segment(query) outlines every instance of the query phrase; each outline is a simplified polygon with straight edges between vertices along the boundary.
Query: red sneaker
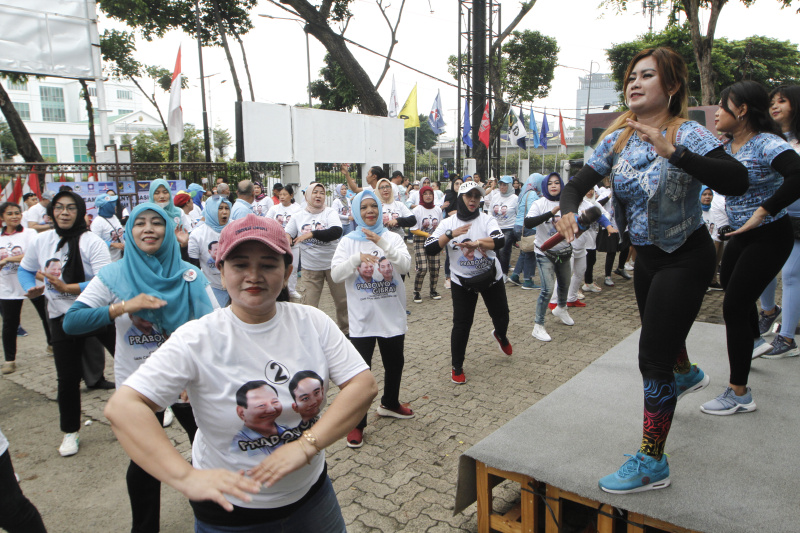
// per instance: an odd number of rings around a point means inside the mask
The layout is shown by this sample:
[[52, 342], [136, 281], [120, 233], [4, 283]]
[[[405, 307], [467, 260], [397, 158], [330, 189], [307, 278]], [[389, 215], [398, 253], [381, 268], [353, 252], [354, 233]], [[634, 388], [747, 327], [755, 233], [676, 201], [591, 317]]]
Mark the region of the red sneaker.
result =
[[581, 300], [577, 300], [573, 302], [567, 302], [567, 307], [585, 307], [588, 305]]
[[549, 309], [552, 310], [556, 308], [557, 306], [557, 304], [555, 303], [549, 303], [548, 306]]
[[363, 430], [356, 428], [348, 432], [347, 439], [347, 446], [351, 448], [359, 448], [363, 446]]
[[460, 384], [465, 384], [466, 382], [466, 378], [464, 373], [462, 369], [461, 373], [457, 374], [456, 373], [455, 369], [454, 368], [451, 372], [451, 380], [453, 383]]
[[512, 355], [512, 347], [507, 338], [504, 344], [499, 337], [495, 332], [495, 330], [492, 330], [492, 337], [497, 343], [501, 352], [506, 355]]
[[414, 412], [408, 407], [401, 404], [400, 406], [394, 409], [390, 409], [380, 405], [377, 411], [377, 415], [384, 417], [392, 417], [402, 419], [409, 419], [414, 417]]

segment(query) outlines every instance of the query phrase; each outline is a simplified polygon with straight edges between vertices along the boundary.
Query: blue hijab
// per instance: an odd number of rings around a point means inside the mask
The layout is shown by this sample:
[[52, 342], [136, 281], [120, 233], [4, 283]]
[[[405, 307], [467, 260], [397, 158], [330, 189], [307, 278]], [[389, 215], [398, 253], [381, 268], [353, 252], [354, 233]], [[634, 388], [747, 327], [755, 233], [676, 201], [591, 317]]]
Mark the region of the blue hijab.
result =
[[188, 186], [188, 191], [191, 197], [193, 202], [198, 208], [202, 208], [202, 199], [205, 192], [202, 186], [198, 184], [193, 183]]
[[[153, 203], [145, 202], [136, 206], [131, 213], [129, 221], [125, 228], [125, 240], [127, 244], [123, 258], [100, 269], [98, 276], [117, 298], [128, 301], [142, 293], [154, 296], [166, 301], [167, 305], [159, 309], [137, 311], [136, 315], [152, 323], [164, 334], [169, 335], [186, 322], [199, 318], [213, 311], [213, 306], [208, 296], [206, 286], [210, 283], [199, 269], [181, 259], [180, 245], [174, 235], [175, 225], [165, 211]], [[152, 255], [143, 252], [136, 246], [132, 231], [140, 214], [148, 210], [155, 212], [165, 220], [166, 226], [164, 239], [158, 251]]]
[[183, 214], [182, 210], [174, 206], [173, 199], [173, 194], [167, 181], [163, 179], [157, 179], [152, 181], [149, 190], [149, 201], [155, 203], [154, 194], [159, 186], [164, 186], [169, 194], [169, 200], [167, 205], [163, 209], [169, 216], [174, 223], [177, 217], [178, 222], [181, 220]]
[[111, 197], [104, 193], [96, 197], [94, 204], [100, 217], [108, 219], [115, 215], [116, 203], [118, 199], [116, 195]]
[[[364, 234], [363, 229], [367, 229], [381, 236], [387, 230], [383, 224], [382, 209], [382, 204], [373, 191], [367, 190], [363, 190], [355, 196], [351, 203], [351, 213], [357, 225], [356, 229], [347, 234], [347, 237], [355, 240], [364, 241], [368, 240], [367, 236]], [[367, 227], [360, 214], [361, 208], [361, 203], [366, 198], [370, 198], [374, 199], [377, 205], [378, 215], [376, 224]]]
[[[562, 179], [558, 173], [554, 172], [542, 179], [541, 184], [541, 189], [542, 195], [546, 198], [551, 201], [559, 201], [561, 192], [563, 192], [564, 184]], [[561, 184], [561, 190], [558, 195], [554, 196], [550, 195], [547, 184], [551, 176], [556, 176]]]
[[[705, 205], [701, 203], [700, 205], [702, 210], [705, 211], [710, 211], [711, 205], [712, 204]], [[702, 186], [701, 189], [700, 193], [700, 197], [701, 199], [703, 194], [707, 189], [711, 189], [707, 186]], [[712, 193], [713, 195], [713, 191], [712, 189]]]
[[230, 209], [231, 207], [231, 202], [225, 197], [218, 195], [214, 195], [206, 201], [204, 210], [203, 211], [203, 215], [205, 224], [218, 233], [220, 233], [224, 226], [219, 224], [218, 214], [219, 208], [222, 203], [226, 203]]

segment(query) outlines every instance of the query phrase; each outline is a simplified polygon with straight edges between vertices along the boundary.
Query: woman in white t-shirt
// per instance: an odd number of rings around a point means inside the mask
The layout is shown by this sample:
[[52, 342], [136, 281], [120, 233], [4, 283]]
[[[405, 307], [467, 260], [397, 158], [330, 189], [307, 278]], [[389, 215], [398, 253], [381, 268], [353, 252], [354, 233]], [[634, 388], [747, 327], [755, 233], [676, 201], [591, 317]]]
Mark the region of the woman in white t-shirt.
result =
[[179, 191], [173, 199], [173, 202], [176, 207], [182, 211], [181, 218], [181, 225], [186, 232], [190, 234], [200, 221], [198, 220], [192, 220], [192, 214], [194, 211], [194, 205], [189, 194], [184, 191]]
[[450, 258], [450, 266], [452, 275], [453, 327], [451, 334], [451, 360], [452, 364], [451, 381], [457, 384], [467, 383], [463, 368], [466, 348], [473, 321], [478, 295], [482, 296], [495, 328], [491, 333], [492, 338], [498, 345], [503, 354], [512, 355], [512, 347], [506, 335], [509, 322], [509, 310], [499, 262], [493, 250], [503, 247], [504, 237], [494, 218], [480, 211], [479, 207], [484, 191], [476, 182], [465, 182], [459, 187], [456, 213], [442, 221], [426, 241], [425, 252], [435, 256], [445, 247]]
[[318, 308], [323, 287], [326, 282], [334, 302], [337, 323], [346, 336], [349, 331], [348, 322], [347, 299], [344, 284], [335, 282], [331, 276], [331, 261], [343, 231], [338, 214], [331, 208], [325, 205], [326, 196], [324, 185], [314, 182], [308, 186], [305, 193], [306, 203], [305, 208], [294, 215], [284, 228], [293, 246], [299, 246], [302, 266], [302, 277], [304, 286], [303, 303]]
[[353, 230], [353, 217], [351, 213], [351, 209], [350, 202], [347, 197], [347, 183], [343, 184], [335, 184], [333, 188], [333, 193], [334, 199], [332, 203], [331, 208], [336, 211], [340, 219], [343, 229], [343, 235], [346, 235]]
[[[83, 198], [70, 191], [57, 193], [48, 207], [48, 214], [55, 223], [54, 230], [40, 234], [25, 254], [18, 270], [18, 278], [27, 297], [34, 298], [44, 293], [46, 297], [58, 384], [58, 403], [60, 415], [60, 426], [64, 436], [59, 451], [62, 456], [69, 456], [78, 453], [81, 410], [80, 385], [82, 374], [81, 360], [86, 336], [76, 337], [63, 332], [62, 322], [65, 314], [77, 297], [101, 268], [111, 263], [108, 247], [100, 238], [89, 230], [85, 221], [86, 208]], [[91, 335], [96, 337], [113, 356], [115, 346], [115, 331], [112, 325], [93, 331]], [[41, 271], [46, 279], [44, 286], [36, 286], [36, 274]]]
[[95, 198], [95, 205], [98, 214], [93, 220], [90, 228], [93, 233], [97, 235], [109, 246], [109, 250], [112, 262], [116, 262], [122, 258], [125, 245], [124, 236], [124, 228], [115, 214], [117, 199], [116, 195], [111, 197], [106, 194], [102, 194]]
[[514, 227], [516, 220], [518, 201], [518, 196], [514, 194], [514, 190], [512, 187], [513, 178], [510, 176], [503, 176], [500, 180], [499, 188], [490, 200], [489, 215], [494, 217], [505, 237], [505, 243], [502, 249], [496, 251], [500, 263], [503, 276], [507, 277], [509, 269], [511, 254], [516, 238], [514, 232]]
[[382, 222], [385, 227], [405, 240], [405, 233], [404, 228], [413, 226], [416, 222], [415, 217], [408, 207], [396, 199], [393, 190], [393, 185], [387, 178], [381, 178], [376, 185], [376, 192], [382, 203]]
[[[256, 214], [260, 216], [267, 216], [269, 211], [275, 204], [270, 196], [263, 191], [263, 187], [261, 181], [253, 181], [254, 192], [253, 211]], [[280, 197], [280, 192], [278, 196]]]
[[[17, 273], [20, 262], [38, 234], [34, 229], [24, 227], [21, 223], [22, 215], [19, 204], [6, 202], [0, 205], [0, 216], [3, 226], [0, 235], [0, 303], [3, 317], [2, 338], [4, 353], [4, 362], [2, 366], [2, 374], [10, 374], [16, 370], [17, 333], [20, 322], [20, 315], [25, 296], [17, 277]], [[48, 348], [51, 342], [49, 327], [47, 322], [44, 295], [31, 300], [41, 319], [46, 333]]]
[[[377, 411], [380, 416], [408, 419], [414, 416], [413, 411], [399, 401], [400, 386], [404, 364], [404, 340], [407, 330], [405, 289], [402, 275], [407, 273], [410, 267], [411, 259], [403, 238], [387, 230], [383, 225], [381, 203], [373, 191], [362, 191], [353, 200], [353, 216], [357, 225], [356, 229], [340, 241], [332, 261], [331, 275], [334, 280], [346, 284], [350, 330], [350, 340], [370, 367], [376, 342], [379, 348], [385, 372], [384, 393]], [[363, 431], [367, 424], [366, 414], [355, 428], [347, 435], [347, 446], [354, 448], [363, 446]]]
[[415, 268], [416, 274], [415, 278], [413, 299], [415, 303], [422, 303], [421, 292], [426, 274], [430, 271], [430, 298], [439, 301], [441, 297], [436, 290], [440, 266], [440, 254], [428, 255], [425, 251], [425, 241], [438, 226], [442, 219], [442, 209], [434, 204], [434, 192], [431, 187], [425, 186], [420, 191], [420, 204], [414, 208], [415, 225], [410, 230], [414, 237]]
[[[190, 498], [196, 519], [196, 532], [218, 532], [236, 529], [254, 531], [345, 531], [345, 525], [326, 470], [324, 449], [342, 437], [363, 417], [378, 390], [366, 363], [326, 314], [308, 306], [287, 303], [286, 283], [291, 272], [291, 250], [283, 229], [273, 220], [251, 214], [228, 225], [221, 234], [218, 266], [231, 296], [231, 305], [180, 327], [124, 384], [109, 401], [105, 412], [120, 443], [136, 464]], [[152, 412], [166, 407], [183, 389], [188, 393], [199, 429], [193, 448], [191, 465], [179, 454], [158, 424]], [[323, 413], [330, 381], [341, 389], [330, 407]]]
[[[175, 227], [166, 212], [150, 202], [137, 205], [134, 209], [125, 230], [128, 247], [123, 260], [103, 268], [92, 280], [68, 311], [63, 323], [66, 333], [78, 335], [112, 324], [116, 325], [115, 378], [118, 387], [161, 346], [179, 326], [212, 312], [217, 305], [208, 281], [199, 269], [181, 260], [180, 247], [175, 236]], [[131, 460], [126, 477], [132, 512], [132, 531], [158, 531], [160, 512], [160, 482]], [[171, 408], [193, 442], [197, 428], [190, 404], [178, 402], [176, 396]], [[164, 412], [157, 413], [158, 420], [163, 423]]]
[[228, 293], [222, 283], [220, 273], [216, 265], [220, 233], [229, 220], [231, 209], [230, 201], [223, 196], [215, 195], [205, 202], [204, 215], [204, 223], [196, 228], [189, 236], [188, 254], [190, 263], [200, 268], [210, 283], [217, 301], [221, 307], [227, 306], [229, 299]]
[[[293, 216], [303, 209], [293, 199], [293, 189], [291, 185], [287, 185], [278, 193], [279, 203], [272, 205], [266, 214], [266, 217], [274, 219], [285, 229]], [[288, 286], [290, 297], [294, 299], [302, 299], [302, 295], [296, 291], [298, 270], [300, 254], [298, 246], [292, 246], [293, 262], [293, 270], [289, 280]]]

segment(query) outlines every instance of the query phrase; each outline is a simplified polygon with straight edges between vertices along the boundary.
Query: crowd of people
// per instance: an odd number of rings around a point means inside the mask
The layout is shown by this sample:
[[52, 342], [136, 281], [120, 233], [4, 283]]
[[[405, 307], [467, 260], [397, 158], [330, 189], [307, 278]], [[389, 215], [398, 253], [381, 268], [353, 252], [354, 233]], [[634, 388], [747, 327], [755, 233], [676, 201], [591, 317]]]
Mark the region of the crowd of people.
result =
[[[643, 432], [639, 450], [598, 484], [609, 493], [628, 493], [663, 488], [671, 484], [665, 447], [677, 400], [709, 385], [710, 377], [690, 360], [685, 341], [707, 291], [725, 290], [723, 305], [731, 376], [723, 392], [699, 408], [711, 416], [752, 412], [757, 408], [748, 381], [752, 359], [800, 356], [794, 337], [800, 316], [800, 155], [800, 87], [779, 87], [770, 94], [756, 82], [738, 82], [722, 92], [713, 132], [688, 118], [687, 68], [680, 56], [665, 47], [641, 51], [629, 64], [623, 81], [627, 110], [609, 126], [583, 168], [567, 181], [557, 173], [483, 180], [478, 173], [441, 184], [426, 178], [412, 184], [399, 170], [388, 176], [381, 166], [370, 167], [360, 187], [343, 164], [344, 182], [329, 188], [314, 181], [296, 196], [292, 186], [275, 185], [269, 197], [260, 181], [240, 180], [234, 197], [224, 180], [208, 191], [196, 183], [178, 192], [163, 178], [151, 182], [148, 200], [126, 210], [113, 189], [95, 197], [96, 214], [89, 223], [85, 200], [68, 187], [0, 206], [0, 301], [3, 317], [4, 375], [17, 371], [16, 347], [23, 301], [29, 298], [39, 314], [57, 373], [62, 457], [79, 453], [80, 381], [117, 389], [105, 410], [117, 438], [131, 459], [126, 475], [135, 532], [159, 531], [160, 483], [175, 487], [192, 502], [198, 532], [257, 531], [279, 526], [289, 530], [344, 531], [344, 521], [326, 469], [324, 449], [343, 437], [350, 448], [363, 447], [368, 410], [379, 389], [370, 370], [376, 344], [386, 373], [377, 415], [402, 420], [416, 416], [409, 403], [401, 402], [407, 320], [406, 276], [415, 276], [411, 300], [420, 305], [427, 276], [431, 305], [437, 305], [442, 255], [445, 287], [452, 296], [451, 382], [466, 384], [465, 361], [479, 295], [492, 323], [491, 340], [505, 357], [513, 355], [507, 290], [537, 290], [531, 343], [553, 341], [544, 326], [548, 312], [564, 326], [576, 325], [568, 309], [586, 307], [586, 292], [599, 293], [631, 278], [642, 325], [638, 359], [644, 390]], [[40, 516], [15, 485], [6, 439], [0, 432], [0, 486], [15, 512], [0, 518], [0, 526], [13, 531], [45, 531]], [[180, 457], [161, 428], [177, 418], [193, 444], [191, 464]], [[87, 362], [104, 347], [114, 356], [115, 385]], [[335, 321], [317, 309], [325, 284], [334, 302]], [[593, 273], [598, 250], [607, 254], [600, 287]], [[776, 304], [777, 275], [783, 271], [782, 305]], [[341, 390], [325, 410], [331, 383]], [[761, 337], [773, 329], [777, 333], [770, 343]]]

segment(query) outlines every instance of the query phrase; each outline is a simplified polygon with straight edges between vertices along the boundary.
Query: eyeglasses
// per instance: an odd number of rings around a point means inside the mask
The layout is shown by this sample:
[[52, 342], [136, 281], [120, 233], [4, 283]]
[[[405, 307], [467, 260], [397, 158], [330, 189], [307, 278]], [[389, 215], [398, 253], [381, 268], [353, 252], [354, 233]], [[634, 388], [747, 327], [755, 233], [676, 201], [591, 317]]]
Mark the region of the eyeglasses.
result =
[[390, 190], [393, 188], [390, 186], [381, 186], [380, 185], [379, 190]]
[[55, 204], [54, 207], [54, 212], [62, 212], [65, 210], [71, 213], [76, 213], [78, 210], [78, 206], [75, 204], [66, 205], [66, 206], [62, 204]]

